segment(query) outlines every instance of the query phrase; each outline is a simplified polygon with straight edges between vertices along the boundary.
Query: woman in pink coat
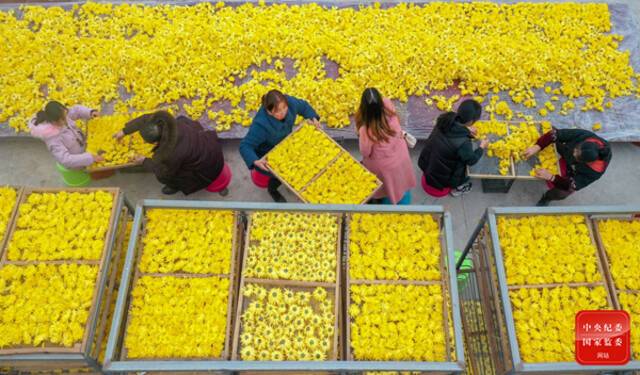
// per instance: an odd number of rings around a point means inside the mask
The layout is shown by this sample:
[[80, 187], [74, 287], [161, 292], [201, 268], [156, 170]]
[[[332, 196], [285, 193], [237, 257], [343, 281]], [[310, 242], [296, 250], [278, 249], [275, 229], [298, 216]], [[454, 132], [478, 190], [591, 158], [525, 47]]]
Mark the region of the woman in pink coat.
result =
[[45, 107], [43, 111], [41, 111], [29, 121], [29, 128], [32, 135], [43, 140], [51, 153], [58, 163], [62, 164], [65, 168], [78, 170], [87, 167], [95, 162], [99, 162], [105, 160], [100, 156], [86, 152], [86, 138], [82, 131], [76, 126], [75, 120], [82, 119], [87, 120], [98, 116], [98, 111], [79, 105], [75, 105], [69, 108], [56, 101], [50, 101]]
[[410, 190], [416, 186], [416, 180], [408, 149], [394, 106], [390, 100], [382, 97], [379, 91], [374, 88], [367, 88], [363, 93], [359, 108], [356, 114], [356, 126], [359, 137], [359, 148], [363, 158], [362, 164], [378, 177], [383, 183], [383, 187], [373, 197], [375, 203], [384, 203], [389, 202], [393, 204], [410, 204]]

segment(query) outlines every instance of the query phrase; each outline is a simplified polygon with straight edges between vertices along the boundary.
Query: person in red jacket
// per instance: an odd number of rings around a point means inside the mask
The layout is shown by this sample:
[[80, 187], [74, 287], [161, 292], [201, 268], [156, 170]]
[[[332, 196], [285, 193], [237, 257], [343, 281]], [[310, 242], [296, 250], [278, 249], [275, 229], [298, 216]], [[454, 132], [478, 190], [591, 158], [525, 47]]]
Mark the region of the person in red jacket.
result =
[[554, 175], [546, 169], [539, 169], [535, 171], [536, 177], [548, 181], [553, 187], [545, 193], [537, 203], [537, 206], [547, 206], [550, 201], [564, 199], [575, 191], [580, 190], [597, 180], [603, 175], [609, 164], [612, 156], [611, 148], [608, 142], [592, 132], [580, 129], [553, 129], [538, 139], [535, 145], [528, 148], [524, 153], [525, 158], [531, 157], [552, 143], [556, 144], [557, 150], [561, 157], [560, 164], [566, 164], [566, 172], [562, 171], [562, 175]]

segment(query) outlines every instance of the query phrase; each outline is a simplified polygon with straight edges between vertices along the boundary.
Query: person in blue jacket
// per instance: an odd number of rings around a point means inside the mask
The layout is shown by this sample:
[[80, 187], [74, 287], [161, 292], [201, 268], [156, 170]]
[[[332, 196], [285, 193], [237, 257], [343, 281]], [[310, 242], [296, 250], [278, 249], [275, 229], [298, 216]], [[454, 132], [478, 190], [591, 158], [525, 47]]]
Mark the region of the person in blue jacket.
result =
[[249, 169], [257, 168], [260, 173], [270, 176], [268, 191], [275, 202], [286, 202], [286, 199], [277, 190], [282, 183], [269, 172], [264, 156], [288, 135], [292, 132], [295, 119], [299, 115], [308, 120], [314, 125], [319, 127], [319, 116], [307, 101], [286, 95], [277, 90], [271, 90], [262, 97], [262, 104], [254, 118], [247, 134], [241, 142], [239, 147], [241, 155]]

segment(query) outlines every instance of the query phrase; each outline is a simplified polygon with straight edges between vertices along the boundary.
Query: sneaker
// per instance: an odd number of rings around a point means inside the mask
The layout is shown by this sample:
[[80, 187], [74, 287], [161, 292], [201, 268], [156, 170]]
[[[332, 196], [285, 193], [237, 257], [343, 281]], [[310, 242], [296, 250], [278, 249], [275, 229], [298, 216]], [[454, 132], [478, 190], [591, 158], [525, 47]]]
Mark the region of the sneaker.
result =
[[285, 203], [286, 201], [286, 200], [283, 195], [276, 190], [270, 190], [268, 191], [273, 200], [278, 203]]
[[544, 198], [544, 195], [536, 204], [537, 207], [545, 207], [549, 205], [550, 201], [550, 200]]
[[161, 190], [163, 194], [168, 195], [172, 195], [177, 193], [178, 191], [178, 190], [165, 185]]
[[458, 197], [464, 194], [469, 193], [472, 189], [472, 184], [473, 183], [469, 182], [455, 188], [451, 190], [450, 195], [454, 197]]

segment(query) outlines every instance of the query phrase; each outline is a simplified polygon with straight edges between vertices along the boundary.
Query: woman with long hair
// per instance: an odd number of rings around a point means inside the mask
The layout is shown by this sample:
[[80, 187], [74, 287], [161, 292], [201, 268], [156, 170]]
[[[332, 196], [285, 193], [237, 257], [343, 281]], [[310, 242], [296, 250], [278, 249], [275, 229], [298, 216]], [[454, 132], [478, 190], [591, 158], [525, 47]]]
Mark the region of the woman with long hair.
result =
[[46, 104], [43, 110], [38, 112], [29, 122], [28, 126], [32, 135], [43, 140], [56, 161], [67, 169], [80, 170], [96, 162], [100, 162], [104, 160], [102, 156], [92, 154], [86, 151], [87, 144], [85, 135], [78, 127], [75, 121], [81, 119], [87, 120], [99, 116], [98, 111], [81, 105], [75, 105], [68, 108], [59, 102], [55, 101], [51, 101]]
[[451, 196], [459, 196], [471, 191], [472, 185], [467, 174], [467, 167], [476, 164], [483, 155], [483, 150], [487, 148], [490, 143], [485, 139], [481, 140], [479, 147], [474, 150], [472, 142], [477, 131], [472, 125], [480, 118], [482, 109], [480, 104], [474, 100], [468, 99], [461, 103], [456, 112], [448, 112], [440, 115], [437, 120], [436, 126], [430, 135], [419, 157], [418, 164], [424, 175], [428, 185], [439, 190], [451, 188]]
[[388, 98], [384, 98], [376, 88], [367, 88], [363, 92], [358, 110], [356, 114], [356, 127], [359, 138], [359, 149], [363, 158], [362, 162], [364, 166], [377, 176], [383, 183], [383, 187], [373, 197], [373, 203], [409, 204], [411, 200], [410, 190], [416, 186], [416, 180], [406, 141], [393, 103]]
[[163, 184], [162, 193], [168, 195], [174, 194], [180, 191], [187, 195], [207, 187], [221, 174], [224, 167], [224, 158], [221, 145], [215, 130], [206, 129], [198, 122], [183, 116], [175, 118], [169, 113], [165, 111], [158, 112], [143, 115], [128, 122], [122, 130], [113, 136], [118, 140], [135, 132], [139, 132], [144, 141], [154, 145], [152, 158], [137, 157], [136, 161], [155, 174], [157, 179]]

